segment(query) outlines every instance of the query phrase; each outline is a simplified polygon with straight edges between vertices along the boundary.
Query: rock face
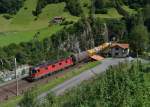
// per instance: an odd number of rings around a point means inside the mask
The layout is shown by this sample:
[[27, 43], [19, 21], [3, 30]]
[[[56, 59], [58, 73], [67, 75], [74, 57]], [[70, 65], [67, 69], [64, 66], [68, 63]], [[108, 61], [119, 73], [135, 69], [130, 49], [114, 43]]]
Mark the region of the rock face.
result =
[[[63, 40], [59, 38], [61, 40], [58, 40], [59, 44], [58, 48], [64, 50], [72, 51], [72, 52], [76, 53], [80, 53], [82, 51], [86, 51], [84, 50], [90, 49], [94, 47], [96, 46], [94, 45], [100, 44], [100, 40], [101, 42], [104, 37], [105, 40], [103, 41], [108, 41], [108, 31], [107, 26], [104, 22], [103, 26], [99, 26], [101, 27], [95, 31], [92, 27], [92, 26], [89, 22], [85, 20], [80, 27], [82, 27], [77, 31], [79, 32], [72, 33], [74, 34], [70, 33], [67, 32], [63, 35], [67, 37], [65, 38], [67, 39]], [[95, 38], [100, 38], [99, 40]], [[96, 36], [98, 35], [98, 37], [94, 37]]]
[[[12, 71], [5, 70], [5, 72], [0, 71], [0, 81], [4, 82], [9, 81], [15, 79], [16, 75], [14, 70]], [[16, 71], [17, 73], [18, 78], [19, 77], [23, 77], [28, 75], [29, 74], [29, 70], [30, 66], [28, 65], [24, 65], [17, 67]]]

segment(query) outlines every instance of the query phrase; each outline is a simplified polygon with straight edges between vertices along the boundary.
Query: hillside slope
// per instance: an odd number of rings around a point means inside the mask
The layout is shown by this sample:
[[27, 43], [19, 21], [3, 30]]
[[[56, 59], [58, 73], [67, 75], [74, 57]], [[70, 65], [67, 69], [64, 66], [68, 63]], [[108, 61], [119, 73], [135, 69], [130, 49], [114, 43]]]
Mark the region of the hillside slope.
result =
[[[0, 27], [0, 46], [5, 46], [11, 43], [15, 43], [26, 42], [33, 39], [34, 36], [36, 32], [40, 32], [39, 37], [40, 40], [46, 37], [47, 36], [49, 36], [61, 29], [64, 26], [57, 25], [53, 25], [49, 27], [48, 28], [49, 23], [48, 22], [52, 20], [53, 17], [57, 16], [61, 16], [66, 18], [66, 19], [75, 21], [79, 18], [77, 17], [71, 16], [68, 12], [64, 12], [65, 3], [50, 4], [45, 7], [42, 12], [39, 16], [37, 20], [35, 20], [36, 17], [32, 15], [32, 12], [36, 7], [37, 0], [26, 0], [23, 7], [20, 10], [17, 14], [12, 16], [14, 18], [12, 18], [8, 20], [3, 17], [4, 14], [1, 14], [0, 17], [0, 25], [3, 25], [1, 26]], [[23, 38], [25, 39], [22, 39]]]
[[[35, 10], [37, 3], [38, 0], [26, 0], [23, 7], [22, 7], [16, 15], [12, 15], [11, 17], [13, 18], [9, 19], [5, 19], [3, 16], [6, 14], [0, 14], [0, 46], [6, 46], [12, 43], [16, 43], [25, 42], [32, 40], [37, 32], [40, 32], [38, 36], [38, 39], [41, 40], [57, 32], [65, 26], [59, 25], [53, 25], [49, 26], [49, 21], [50, 21], [56, 16], [61, 16], [67, 20], [70, 21], [75, 21], [75, 22], [81, 17], [72, 16], [69, 12], [65, 10], [65, 4], [63, 1], [62, 3], [48, 4], [44, 9], [43, 7], [42, 12], [37, 19], [32, 13]], [[119, 14], [115, 8], [108, 8], [108, 13], [106, 14], [98, 14], [95, 16], [101, 18], [106, 19], [111, 18], [115, 19], [119, 19], [123, 17], [123, 16]], [[90, 9], [91, 4], [90, 0], [80, 0], [81, 6], [85, 15], [88, 16]]]

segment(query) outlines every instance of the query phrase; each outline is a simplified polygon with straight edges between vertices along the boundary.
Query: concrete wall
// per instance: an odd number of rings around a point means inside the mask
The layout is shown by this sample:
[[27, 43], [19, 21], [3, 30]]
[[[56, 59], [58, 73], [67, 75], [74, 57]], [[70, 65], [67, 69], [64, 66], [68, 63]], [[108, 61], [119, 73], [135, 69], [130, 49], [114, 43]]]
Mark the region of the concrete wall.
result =
[[[0, 80], [5, 81], [9, 81], [15, 79], [16, 75], [15, 76], [15, 71], [13, 70], [14, 71], [10, 71], [6, 70], [8, 71], [4, 70], [6, 71], [1, 72], [3, 71], [0, 71]], [[17, 68], [16, 72], [17, 70], [17, 76], [19, 77], [23, 77], [29, 74], [29, 70], [30, 66], [26, 65], [24, 65], [17, 67]]]

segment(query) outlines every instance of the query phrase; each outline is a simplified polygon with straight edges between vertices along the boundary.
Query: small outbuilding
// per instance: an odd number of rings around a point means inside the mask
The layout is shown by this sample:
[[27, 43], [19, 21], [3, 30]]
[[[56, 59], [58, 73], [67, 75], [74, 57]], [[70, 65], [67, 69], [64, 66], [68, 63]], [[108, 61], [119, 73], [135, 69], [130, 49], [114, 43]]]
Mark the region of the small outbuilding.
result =
[[54, 22], [52, 23], [58, 24], [63, 22], [63, 17], [59, 16], [55, 16], [57, 17], [54, 17], [52, 21]]
[[110, 53], [112, 57], [127, 57], [129, 54], [129, 44], [115, 43], [114, 42], [111, 46]]

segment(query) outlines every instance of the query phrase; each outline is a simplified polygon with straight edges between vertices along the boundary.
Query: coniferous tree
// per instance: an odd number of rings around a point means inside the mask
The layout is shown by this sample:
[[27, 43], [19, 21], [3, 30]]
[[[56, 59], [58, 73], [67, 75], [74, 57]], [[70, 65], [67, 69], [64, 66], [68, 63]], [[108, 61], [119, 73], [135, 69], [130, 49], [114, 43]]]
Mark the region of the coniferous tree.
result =
[[135, 26], [132, 30], [130, 34], [130, 43], [131, 49], [135, 52], [139, 53], [140, 54], [145, 50], [148, 48], [149, 35], [147, 29], [143, 24], [138, 24], [140, 25]]

